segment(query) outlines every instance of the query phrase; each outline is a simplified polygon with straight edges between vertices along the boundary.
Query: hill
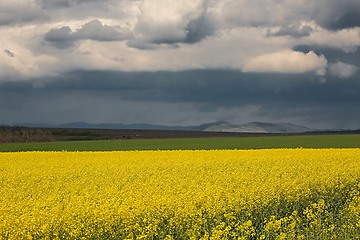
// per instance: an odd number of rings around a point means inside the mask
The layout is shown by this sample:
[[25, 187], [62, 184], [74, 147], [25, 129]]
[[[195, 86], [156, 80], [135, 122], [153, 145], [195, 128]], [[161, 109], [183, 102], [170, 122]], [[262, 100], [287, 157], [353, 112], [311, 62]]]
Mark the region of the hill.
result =
[[227, 122], [217, 122], [215, 123], [202, 125], [203, 127], [202, 131], [228, 132], [259, 133], [301, 133], [315, 131], [315, 129], [311, 129], [304, 126], [287, 123], [272, 123], [254, 122], [238, 125], [231, 124]]
[[93, 124], [82, 122], [69, 123], [65, 124], [58, 125], [36, 124], [31, 124], [25, 123], [20, 126], [35, 128], [59, 128], [84, 129], [121, 129], [128, 130], [132, 129], [141, 130], [160, 130], [183, 131], [195, 131], [218, 132], [232, 132], [255, 133], [300, 133], [304, 132], [315, 131], [316, 130], [302, 126], [289, 123], [272, 123], [254, 122], [238, 125], [223, 121], [218, 121], [220, 122], [216, 122], [199, 125], [189, 126], [166, 126], [162, 125], [142, 124], [119, 124], [107, 123]]

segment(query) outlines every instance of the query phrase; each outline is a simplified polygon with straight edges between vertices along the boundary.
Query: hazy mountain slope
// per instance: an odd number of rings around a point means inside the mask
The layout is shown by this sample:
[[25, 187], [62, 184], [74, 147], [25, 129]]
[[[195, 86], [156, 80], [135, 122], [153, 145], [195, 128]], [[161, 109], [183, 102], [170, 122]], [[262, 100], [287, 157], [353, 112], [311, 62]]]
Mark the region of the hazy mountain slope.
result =
[[209, 131], [232, 132], [244, 132], [267, 133], [298, 133], [312, 131], [314, 130], [303, 126], [287, 123], [271, 123], [253, 122], [240, 125], [236, 125], [225, 122], [220, 122], [216, 123], [207, 125], [207, 128], [203, 129], [203, 131]]
[[202, 131], [225, 132], [233, 132], [256, 133], [299, 133], [303, 132], [314, 131], [314, 129], [310, 129], [306, 127], [298, 125], [287, 123], [272, 123], [254, 122], [238, 125], [223, 121], [218, 121], [220, 122], [209, 123], [198, 126], [168, 126], [145, 124], [110, 124], [106, 123], [96, 124], [91, 124], [82, 122], [70, 123], [58, 125], [36, 124], [21, 124], [21, 126], [29, 127], [46, 128], [71, 128], [104, 129], [126, 129], [149, 130], [180, 130], [184, 131], [188, 130], [193, 131]]

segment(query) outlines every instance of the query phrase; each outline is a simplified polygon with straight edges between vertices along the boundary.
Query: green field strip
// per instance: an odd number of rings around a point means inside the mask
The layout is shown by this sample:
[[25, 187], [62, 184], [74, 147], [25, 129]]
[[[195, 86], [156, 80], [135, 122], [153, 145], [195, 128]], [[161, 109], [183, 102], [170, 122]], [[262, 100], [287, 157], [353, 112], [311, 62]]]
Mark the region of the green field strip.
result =
[[349, 134], [347, 135], [318, 135], [284, 136], [254, 137], [218, 138], [185, 138], [163, 139], [118, 140], [77, 141], [55, 142], [25, 143], [12, 143], [0, 144], [0, 152], [23, 151], [107, 151], [130, 150], [178, 150], [187, 149], [191, 150], [202, 149], [255, 149], [278, 148], [360, 148], [360, 134]]

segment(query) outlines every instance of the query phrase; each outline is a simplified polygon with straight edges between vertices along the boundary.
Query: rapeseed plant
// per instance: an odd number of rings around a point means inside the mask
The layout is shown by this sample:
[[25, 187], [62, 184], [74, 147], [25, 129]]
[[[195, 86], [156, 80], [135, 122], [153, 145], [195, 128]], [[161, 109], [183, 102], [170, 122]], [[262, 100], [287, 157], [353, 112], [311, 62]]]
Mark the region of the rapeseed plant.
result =
[[98, 152], [34, 152], [0, 153], [0, 225], [0, 239], [188, 239], [360, 239], [360, 149], [270, 149], [268, 150], [213, 150]]

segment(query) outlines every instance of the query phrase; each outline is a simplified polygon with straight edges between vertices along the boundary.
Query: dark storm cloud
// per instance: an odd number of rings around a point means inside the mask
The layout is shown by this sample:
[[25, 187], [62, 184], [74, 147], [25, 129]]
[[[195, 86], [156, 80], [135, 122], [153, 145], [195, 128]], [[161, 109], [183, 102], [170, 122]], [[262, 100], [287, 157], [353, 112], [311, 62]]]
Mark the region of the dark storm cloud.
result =
[[60, 28], [51, 29], [45, 36], [46, 41], [54, 43], [58, 46], [67, 46], [71, 45], [75, 41], [88, 39], [98, 41], [118, 41], [130, 38], [131, 34], [129, 30], [118, 27], [111, 26], [105, 25], [99, 20], [95, 19], [95, 20], [89, 22], [85, 24], [80, 28], [73, 32], [69, 26], [65, 26]]
[[329, 0], [327, 1], [320, 1], [316, 6], [314, 10], [314, 18], [317, 22], [321, 26], [331, 30], [337, 30], [347, 28], [357, 27], [360, 26], [360, 1], [356, 0], [347, 0], [343, 1], [333, 0]]
[[335, 21], [331, 21], [324, 26], [328, 26], [331, 29], [339, 29], [355, 27], [359, 27], [360, 25], [360, 6], [355, 6], [358, 7], [354, 9], [354, 8], [344, 13]]
[[[61, 77], [55, 77], [43, 85], [42, 90], [47, 91], [68, 91], [66, 90], [117, 92], [123, 99], [130, 100], [162, 101], [179, 102], [198, 102], [211, 104], [215, 107], [252, 103], [263, 103], [270, 99], [269, 103], [273, 102], [284, 103], [309, 103], [332, 104], [336, 102], [349, 101], [352, 97], [354, 103], [360, 100], [360, 84], [357, 80], [357, 76], [352, 77], [346, 85], [334, 79], [330, 79], [326, 84], [319, 82], [313, 74], [267, 74], [245, 73], [229, 70], [191, 70], [193, 71], [169, 72], [127, 72], [105, 71], [77, 71], [69, 73]], [[31, 83], [5, 83], [1, 84], [2, 89], [25, 89], [31, 86]], [[346, 95], [351, 91], [353, 95]]]
[[[35, 88], [29, 83], [4, 83], [0, 86], [2, 99], [5, 95], [10, 98], [13, 105], [25, 104], [28, 98], [35, 98], [35, 95], [51, 98], [50, 111], [62, 110], [75, 107], [71, 103], [77, 103], [79, 108], [90, 109], [84, 105], [86, 101], [102, 103], [94, 108], [93, 112], [88, 114], [89, 121], [101, 111], [101, 105], [106, 108], [114, 107], [122, 102], [127, 102], [127, 108], [136, 107], [140, 103], [153, 103], [153, 109], [166, 103], [169, 108], [183, 104], [192, 105], [199, 115], [209, 112], [216, 112], [220, 109], [241, 108], [249, 105], [260, 106], [260, 111], [256, 113], [259, 118], [283, 121], [287, 118], [296, 116], [298, 122], [306, 125], [313, 124], [309, 127], [327, 126], [349, 128], [354, 127], [360, 121], [358, 107], [360, 100], [360, 83], [357, 76], [353, 76], [346, 80], [347, 85], [329, 76], [326, 83], [320, 83], [313, 74], [292, 75], [288, 74], [254, 74], [225, 70], [193, 70], [195, 71], [171, 72], [114, 72], [92, 71], [80, 71], [69, 73], [60, 78], [54, 78], [40, 88]], [[191, 119], [193, 113], [178, 111], [172, 115]], [[66, 103], [60, 105], [61, 99], [66, 95], [67, 97]], [[18, 97], [11, 97], [10, 92], [16, 92]], [[169, 109], [163, 109], [164, 115]], [[223, 119], [219, 112], [218, 119]], [[146, 119], [145, 114], [141, 119]], [[159, 121], [163, 116], [158, 116]], [[118, 114], [122, 114], [120, 108]], [[130, 116], [131, 112], [126, 112]]]

